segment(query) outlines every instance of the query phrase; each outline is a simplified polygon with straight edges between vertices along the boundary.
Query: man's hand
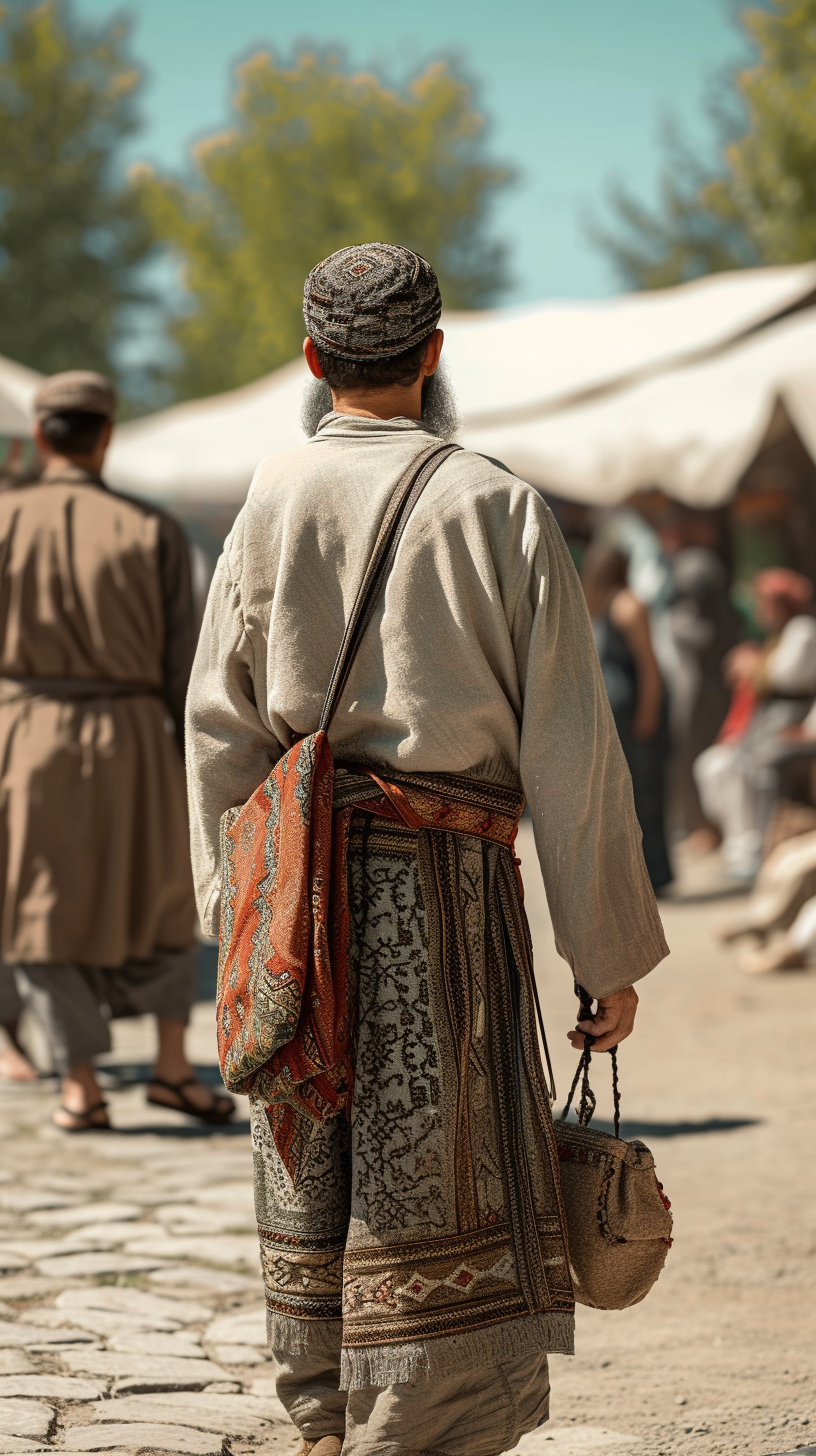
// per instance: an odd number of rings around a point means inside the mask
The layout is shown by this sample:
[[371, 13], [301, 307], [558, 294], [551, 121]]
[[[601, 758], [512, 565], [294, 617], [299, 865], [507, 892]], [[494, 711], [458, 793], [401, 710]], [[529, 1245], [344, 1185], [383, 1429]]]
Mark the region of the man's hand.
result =
[[583, 1051], [585, 1034], [594, 1035], [593, 1052], [606, 1052], [632, 1033], [638, 1004], [638, 995], [632, 986], [598, 999], [597, 1008], [591, 1019], [579, 1021], [575, 1029], [567, 1034], [575, 1050]]

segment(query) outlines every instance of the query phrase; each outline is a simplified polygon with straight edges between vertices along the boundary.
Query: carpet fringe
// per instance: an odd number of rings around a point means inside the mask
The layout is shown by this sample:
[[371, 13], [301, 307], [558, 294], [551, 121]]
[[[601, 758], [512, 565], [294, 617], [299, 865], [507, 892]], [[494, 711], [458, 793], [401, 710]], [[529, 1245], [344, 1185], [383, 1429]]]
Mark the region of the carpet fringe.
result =
[[342, 1336], [342, 1320], [313, 1320], [287, 1316], [267, 1308], [267, 1339], [270, 1349], [291, 1356], [318, 1355], [339, 1361]]
[[408, 1344], [342, 1347], [340, 1364], [340, 1389], [350, 1390], [409, 1383], [424, 1379], [444, 1378], [470, 1366], [492, 1366], [535, 1353], [557, 1353], [570, 1355], [574, 1353], [574, 1315], [555, 1312], [521, 1317], [474, 1331]]

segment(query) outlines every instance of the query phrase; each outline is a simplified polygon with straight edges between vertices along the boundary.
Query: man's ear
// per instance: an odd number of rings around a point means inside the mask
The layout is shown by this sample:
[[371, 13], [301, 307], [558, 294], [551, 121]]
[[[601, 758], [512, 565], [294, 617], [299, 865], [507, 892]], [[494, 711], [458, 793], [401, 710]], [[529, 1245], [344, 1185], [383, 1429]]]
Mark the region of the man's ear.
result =
[[319, 361], [316, 350], [311, 338], [307, 337], [304, 341], [303, 346], [303, 350], [309, 370], [316, 379], [324, 379], [324, 373]]
[[422, 371], [425, 377], [429, 377], [435, 373], [438, 367], [444, 339], [444, 332], [437, 328], [430, 336], [427, 343], [422, 366]]

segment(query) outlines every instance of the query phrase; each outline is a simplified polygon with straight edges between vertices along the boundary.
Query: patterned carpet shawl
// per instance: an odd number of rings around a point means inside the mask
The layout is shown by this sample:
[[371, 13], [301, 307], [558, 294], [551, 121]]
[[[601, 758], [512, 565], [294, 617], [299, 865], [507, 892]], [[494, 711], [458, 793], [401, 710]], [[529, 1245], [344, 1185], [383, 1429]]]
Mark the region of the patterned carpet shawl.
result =
[[344, 872], [348, 813], [333, 826], [332, 808], [334, 769], [327, 731], [358, 647], [392, 567], [402, 532], [417, 500], [436, 469], [459, 446], [436, 443], [422, 452], [396, 485], [347, 624], [327, 692], [318, 730], [292, 746], [245, 805], [228, 810], [221, 822], [222, 894], [217, 1002], [217, 1025], [220, 1067], [227, 1088], [267, 1099], [275, 1145], [291, 1174], [298, 1160], [297, 1140], [304, 1118], [324, 1123], [350, 1106], [353, 1083], [353, 1019], [346, 956], [348, 914], [345, 893], [331, 894]]

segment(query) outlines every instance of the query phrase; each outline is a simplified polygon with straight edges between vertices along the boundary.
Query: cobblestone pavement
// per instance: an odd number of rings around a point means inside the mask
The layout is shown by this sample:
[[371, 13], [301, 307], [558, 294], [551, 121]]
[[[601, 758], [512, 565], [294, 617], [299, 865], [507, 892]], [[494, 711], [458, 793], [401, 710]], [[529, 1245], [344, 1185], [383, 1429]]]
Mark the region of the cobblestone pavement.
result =
[[[67, 1137], [48, 1125], [55, 1085], [48, 1081], [31, 1088], [0, 1083], [0, 1452], [71, 1451], [166, 1451], [201, 1456], [224, 1451], [285, 1456], [299, 1448], [298, 1436], [275, 1397], [265, 1361], [265, 1332], [253, 1211], [248, 1127], [244, 1107], [229, 1132], [201, 1129], [182, 1115], [147, 1106], [140, 1083], [150, 1060], [150, 1022], [118, 1023], [115, 1052], [106, 1059], [106, 1094], [116, 1131]], [[193, 1055], [213, 1073], [212, 1005], [197, 1006], [193, 1031]]]
[[[553, 1358], [553, 1424], [523, 1439], [518, 1456], [578, 1456], [607, 1449], [612, 1456], [765, 1455], [806, 1448], [815, 1441], [816, 1270], [813, 1048], [816, 1017], [816, 974], [747, 979], [713, 935], [738, 902], [721, 898], [715, 858], [684, 877], [690, 900], [662, 905], [673, 956], [643, 987], [638, 1035], [620, 1052], [625, 1134], [642, 1136], [652, 1147], [676, 1213], [676, 1241], [659, 1284], [642, 1305], [619, 1314], [579, 1309], [577, 1358]], [[104, 1072], [114, 1132], [67, 1137], [49, 1124], [55, 1084], [0, 1085], [0, 1453], [49, 1451], [287, 1456], [300, 1445], [269, 1379], [251, 1193], [251, 1162], [245, 1103], [230, 1131], [202, 1129], [181, 1115], [145, 1105], [143, 1083], [152, 1047], [149, 1021], [120, 1022]], [[538, 875], [529, 871], [527, 899], [558, 1086], [568, 1086], [574, 1058], [564, 1036], [574, 1014], [569, 973], [555, 955]], [[192, 1033], [193, 1058], [211, 1079], [216, 1076], [212, 1004], [196, 1007]], [[609, 1115], [609, 1092], [598, 1069], [599, 1114]], [[524, 824], [520, 855], [529, 868], [533, 846]]]

